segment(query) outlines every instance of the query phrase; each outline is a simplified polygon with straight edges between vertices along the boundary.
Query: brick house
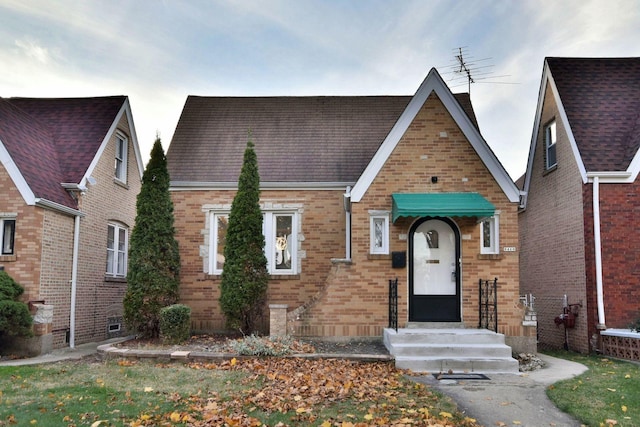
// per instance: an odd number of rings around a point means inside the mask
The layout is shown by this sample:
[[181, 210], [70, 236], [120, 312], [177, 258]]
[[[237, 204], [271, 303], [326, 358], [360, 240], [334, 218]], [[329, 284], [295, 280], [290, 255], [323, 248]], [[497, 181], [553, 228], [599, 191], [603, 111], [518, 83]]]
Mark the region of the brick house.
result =
[[452, 94], [435, 69], [431, 70], [414, 96], [294, 97], [188, 97], [167, 154], [181, 256], [181, 302], [191, 306], [194, 330], [219, 330], [225, 326], [218, 304], [220, 275], [224, 260], [222, 251], [228, 215], [235, 190], [250, 129], [259, 165], [266, 251], [270, 274], [268, 303], [287, 308], [287, 328], [294, 335], [341, 339], [382, 336], [389, 321], [389, 280], [398, 277], [398, 325], [479, 327], [478, 280], [498, 278], [498, 331], [516, 339], [523, 337], [522, 312], [519, 306], [518, 253], [500, 249], [517, 247], [519, 191], [480, 134], [468, 94]]
[[2, 244], [0, 266], [25, 288], [24, 302], [53, 305], [53, 318], [42, 333], [49, 336], [49, 346], [56, 348], [99, 340], [118, 335], [122, 329], [122, 300], [126, 287], [127, 238], [134, 224], [136, 197], [140, 189], [143, 167], [128, 98], [124, 96], [52, 99], [28, 98], [0, 98], [0, 240]]
[[[629, 330], [627, 326], [640, 316], [640, 302], [638, 295], [640, 264], [640, 231], [637, 226], [637, 213], [640, 209], [640, 184], [637, 177], [640, 170], [640, 115], [640, 58], [552, 58], [545, 59], [524, 185], [526, 196], [523, 210], [519, 215], [521, 239], [520, 248], [521, 285], [524, 292], [535, 296], [540, 346], [559, 348], [563, 346], [577, 351], [585, 352], [602, 349], [601, 333], [608, 334], [616, 328]], [[571, 317], [570, 323], [565, 331], [565, 317]]]

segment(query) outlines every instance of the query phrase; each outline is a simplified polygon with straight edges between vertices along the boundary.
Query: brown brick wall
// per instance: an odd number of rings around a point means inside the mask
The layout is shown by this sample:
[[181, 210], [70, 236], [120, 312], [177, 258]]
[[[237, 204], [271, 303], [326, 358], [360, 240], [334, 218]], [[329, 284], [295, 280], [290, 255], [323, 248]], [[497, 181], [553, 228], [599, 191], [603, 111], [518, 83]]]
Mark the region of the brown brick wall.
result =
[[6, 272], [14, 278], [25, 290], [22, 299], [25, 301], [41, 299], [39, 285], [39, 281], [41, 268], [40, 263], [42, 248], [42, 225], [44, 217], [44, 213], [42, 209], [26, 205], [23, 199], [3, 165], [0, 163], [0, 212], [7, 214], [17, 214], [15, 233], [15, 256], [0, 256], [0, 265], [4, 267]]
[[[292, 276], [272, 276], [269, 283], [268, 304], [288, 304], [290, 310], [304, 303], [322, 287], [331, 267], [331, 258], [343, 258], [345, 254], [343, 195], [345, 189], [315, 191], [302, 190], [282, 191], [262, 191], [260, 201], [262, 205], [273, 204], [299, 206], [301, 210], [301, 227], [299, 235], [299, 253], [302, 253], [300, 274]], [[176, 214], [176, 234], [180, 245], [181, 263], [181, 282], [180, 295], [181, 303], [192, 307], [192, 322], [195, 330], [207, 331], [224, 329], [224, 320], [219, 309], [219, 276], [205, 274], [208, 250], [208, 210], [203, 210], [204, 206], [231, 204], [236, 191], [172, 191], [172, 197]]]
[[107, 317], [121, 317], [123, 312], [122, 302], [127, 285], [124, 279], [110, 279], [105, 276], [106, 266], [107, 229], [109, 223], [114, 222], [129, 228], [129, 239], [135, 222], [136, 206], [136, 198], [141, 186], [139, 169], [136, 160], [126, 115], [124, 115], [116, 128], [128, 138], [127, 184], [123, 185], [114, 179], [115, 136], [111, 138], [92, 174], [97, 181], [95, 185], [88, 185], [88, 189], [81, 201], [81, 209], [85, 216], [81, 219], [80, 232], [80, 247], [78, 271], [75, 342], [79, 344], [107, 338]]
[[[640, 230], [637, 226], [637, 213], [640, 209], [640, 185], [637, 181], [632, 184], [600, 184], [600, 214], [603, 275], [603, 288], [606, 328], [627, 328], [629, 324], [640, 318], [640, 303], [638, 297], [638, 291], [640, 283]], [[593, 295], [595, 300], [595, 262], [589, 266], [588, 282], [594, 290]]]
[[[558, 328], [553, 319], [562, 313], [562, 298], [566, 294], [570, 303], [582, 302], [583, 306], [576, 320], [576, 328], [569, 331], [569, 339], [573, 350], [588, 352], [587, 303], [585, 288], [585, 229], [583, 213], [583, 186], [580, 175], [568, 138], [551, 93], [549, 86], [546, 93], [533, 163], [526, 210], [520, 214], [520, 278], [523, 293], [530, 293], [537, 297], [536, 306], [538, 314], [538, 332], [541, 348], [562, 348], [565, 339], [563, 327]], [[557, 133], [557, 168], [545, 172], [545, 154], [544, 126], [554, 118], [556, 119]]]

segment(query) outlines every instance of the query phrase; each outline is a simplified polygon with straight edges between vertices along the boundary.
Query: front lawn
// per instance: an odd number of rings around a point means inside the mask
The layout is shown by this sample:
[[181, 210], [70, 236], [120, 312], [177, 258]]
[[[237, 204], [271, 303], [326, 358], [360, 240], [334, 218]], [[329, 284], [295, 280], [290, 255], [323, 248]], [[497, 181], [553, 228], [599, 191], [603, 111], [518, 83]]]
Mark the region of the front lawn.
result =
[[640, 365], [613, 359], [602, 356], [584, 355], [562, 351], [547, 354], [581, 363], [590, 368], [585, 373], [575, 378], [554, 384], [547, 389], [547, 394], [559, 409], [570, 414], [586, 425], [595, 427], [606, 426], [636, 427], [640, 425]]
[[76, 361], [36, 366], [0, 367], [0, 425], [67, 426], [263, 426], [345, 426], [396, 425], [477, 426], [474, 420], [458, 414], [453, 403], [447, 398], [407, 379], [390, 363], [367, 363], [338, 360], [310, 360], [299, 358], [248, 358], [213, 364], [189, 364], [123, 360], [103, 362]]

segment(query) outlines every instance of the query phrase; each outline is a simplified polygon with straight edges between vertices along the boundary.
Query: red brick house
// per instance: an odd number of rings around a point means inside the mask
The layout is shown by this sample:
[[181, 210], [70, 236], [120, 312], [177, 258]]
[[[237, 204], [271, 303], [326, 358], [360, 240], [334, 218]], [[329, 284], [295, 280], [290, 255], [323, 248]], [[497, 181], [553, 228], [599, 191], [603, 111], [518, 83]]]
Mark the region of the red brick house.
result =
[[[583, 352], [601, 349], [600, 333], [605, 330], [624, 329], [640, 316], [639, 282], [640, 262], [640, 231], [637, 226], [637, 214], [640, 209], [640, 184], [637, 177], [640, 167], [640, 58], [545, 58], [524, 186], [527, 196], [520, 217], [520, 248], [521, 285], [524, 293], [532, 293], [535, 297], [540, 344], [549, 347], [565, 347]], [[574, 326], [565, 329], [563, 319], [570, 310]]]
[[524, 335], [519, 300], [517, 211], [521, 194], [480, 134], [468, 94], [452, 94], [435, 69], [431, 70], [414, 96], [295, 97], [188, 97], [167, 154], [181, 255], [181, 302], [191, 306], [193, 327], [197, 330], [220, 330], [225, 325], [218, 303], [227, 216], [236, 190], [244, 150], [250, 129], [259, 165], [266, 251], [271, 275], [267, 303], [287, 308], [287, 329], [294, 335], [332, 338], [381, 337], [389, 322], [389, 280], [398, 277], [398, 326], [478, 328], [479, 320], [478, 280], [498, 278], [498, 331], [517, 342]]
[[1, 243], [0, 266], [25, 288], [24, 302], [53, 305], [53, 319], [40, 331], [51, 341], [46, 346], [56, 348], [99, 340], [118, 335], [122, 329], [122, 298], [126, 289], [126, 266], [128, 233], [134, 225], [136, 197], [140, 189], [143, 166], [128, 98], [124, 96], [111, 97], [51, 99], [21, 98], [0, 98], [0, 239]]

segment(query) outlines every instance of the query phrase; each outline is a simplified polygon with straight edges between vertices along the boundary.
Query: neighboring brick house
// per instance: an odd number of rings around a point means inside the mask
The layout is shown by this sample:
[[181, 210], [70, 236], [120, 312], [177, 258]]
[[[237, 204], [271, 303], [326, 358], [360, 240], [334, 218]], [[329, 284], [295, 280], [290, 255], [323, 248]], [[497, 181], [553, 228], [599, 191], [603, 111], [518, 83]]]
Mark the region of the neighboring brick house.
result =
[[128, 98], [124, 96], [52, 99], [36, 98], [0, 98], [0, 240], [2, 244], [0, 266], [25, 288], [24, 301], [53, 305], [53, 320], [47, 332], [52, 332], [52, 346], [56, 348], [99, 340], [119, 334], [122, 329], [122, 300], [126, 287], [127, 239], [134, 224], [136, 198], [141, 186], [142, 163]]
[[[640, 317], [639, 281], [640, 267], [640, 230], [637, 225], [640, 208], [640, 184], [637, 177], [640, 167], [640, 58], [551, 58], [545, 59], [524, 186], [526, 194], [525, 208], [520, 214], [520, 251], [521, 283], [523, 291], [535, 295], [540, 346], [549, 347], [565, 347], [583, 352], [601, 349], [600, 331], [613, 328], [627, 329], [630, 323]], [[574, 316], [575, 327], [565, 329], [561, 321], [564, 317], [565, 296]]]
[[508, 336], [522, 336], [522, 311], [519, 307], [518, 253], [510, 251], [517, 246], [519, 191], [480, 134], [468, 94], [452, 94], [435, 69], [431, 70], [414, 96], [290, 97], [188, 97], [167, 154], [181, 257], [181, 302], [191, 307], [193, 328], [202, 331], [221, 330], [225, 325], [218, 302], [227, 216], [234, 197], [249, 130], [258, 158], [267, 255], [270, 274], [268, 303], [288, 306], [288, 330], [298, 336], [345, 337], [380, 337], [389, 320], [389, 279], [399, 278], [399, 323], [402, 328], [410, 322], [428, 322], [477, 328], [479, 323], [478, 280], [498, 278], [498, 330]]

